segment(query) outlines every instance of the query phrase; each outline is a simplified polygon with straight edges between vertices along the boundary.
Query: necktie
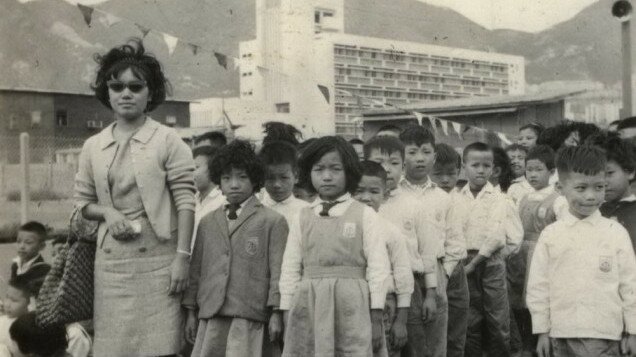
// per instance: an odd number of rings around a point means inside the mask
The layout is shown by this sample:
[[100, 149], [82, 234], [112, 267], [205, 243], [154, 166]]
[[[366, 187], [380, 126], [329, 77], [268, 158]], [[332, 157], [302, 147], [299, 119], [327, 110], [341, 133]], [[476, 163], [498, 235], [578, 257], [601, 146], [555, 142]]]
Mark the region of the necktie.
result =
[[225, 206], [228, 211], [228, 219], [232, 220], [236, 220], [237, 218], [237, 212], [240, 207], [240, 205], [238, 204], [228, 204]]
[[323, 202], [321, 203], [322, 207], [322, 211], [319, 214], [319, 215], [324, 217], [329, 216], [329, 210], [339, 203], [342, 203], [339, 201], [334, 201], [332, 202]]

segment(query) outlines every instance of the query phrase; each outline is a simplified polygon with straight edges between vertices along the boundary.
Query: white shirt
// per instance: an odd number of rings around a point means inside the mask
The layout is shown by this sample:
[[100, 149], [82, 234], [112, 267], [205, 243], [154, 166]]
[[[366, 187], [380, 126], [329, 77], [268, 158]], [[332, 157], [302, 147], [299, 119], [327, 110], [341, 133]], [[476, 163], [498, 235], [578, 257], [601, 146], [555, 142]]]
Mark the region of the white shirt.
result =
[[84, 357], [88, 356], [91, 350], [92, 343], [90, 337], [83, 327], [78, 323], [71, 323], [66, 327], [68, 339], [68, 346], [66, 351], [73, 357]]
[[554, 338], [593, 338], [619, 340], [624, 329], [630, 334], [636, 334], [636, 259], [630, 238], [626, 230], [616, 221], [602, 217], [598, 210], [585, 219], [578, 219], [569, 212], [561, 219], [546, 227], [541, 234], [532, 258], [528, 280], [526, 301], [532, 316], [533, 333], [547, 333]]
[[515, 204], [519, 205], [520, 201], [525, 195], [535, 191], [533, 187], [529, 183], [525, 177], [521, 177], [513, 180], [513, 184], [509, 187], [507, 191], [507, 195], [513, 200]]
[[[369, 285], [371, 309], [384, 309], [386, 295], [385, 284], [390, 275], [390, 267], [386, 265], [387, 253], [385, 246], [384, 232], [386, 232], [378, 215], [372, 208], [365, 206], [363, 211], [362, 228], [363, 252], [367, 259], [366, 276]], [[280, 310], [290, 310], [292, 298], [302, 277], [302, 243], [300, 219], [299, 215], [291, 223], [286, 248], [284, 253], [279, 286], [281, 298], [280, 303]], [[340, 202], [329, 210], [329, 215], [337, 217], [342, 216], [354, 200], [348, 193], [339, 198]], [[323, 199], [317, 198], [310, 206], [317, 217], [321, 211]]]
[[424, 274], [426, 288], [432, 288], [437, 286], [437, 277], [436, 273], [437, 267], [437, 252], [439, 248], [440, 227], [434, 221], [434, 211], [427, 206], [424, 206], [421, 202], [417, 200], [415, 195], [406, 192], [399, 188], [395, 188], [389, 195], [385, 203], [380, 206], [379, 212], [380, 216], [398, 228], [405, 238], [408, 249], [410, 263], [412, 271]]
[[221, 191], [218, 187], [214, 187], [203, 200], [200, 200], [199, 193], [195, 195], [196, 202], [194, 223], [193, 234], [191, 241], [191, 250], [194, 248], [198, 226], [202, 218], [225, 204], [226, 200]]
[[480, 255], [489, 257], [495, 252], [503, 248], [502, 253], [507, 255], [518, 250], [523, 237], [522, 223], [514, 203], [490, 183], [488, 182], [475, 197], [471, 191], [469, 183], [463, 187], [458, 196], [457, 204], [462, 218], [463, 230], [466, 241], [466, 249], [471, 250], [478, 250]]
[[439, 247], [437, 250], [437, 258], [443, 258], [444, 266], [447, 276], [450, 276], [454, 268], [459, 261], [466, 257], [466, 246], [462, 231], [458, 228], [458, 220], [457, 211], [453, 210], [452, 201], [449, 194], [440, 188], [429, 178], [425, 184], [419, 185], [410, 183], [405, 177], [400, 182], [400, 187], [404, 190], [415, 194], [419, 196], [424, 206], [431, 207], [434, 212], [434, 220], [438, 227], [439, 237], [438, 235]]
[[41, 256], [42, 255], [38, 254], [36, 256], [28, 261], [22, 263], [22, 259], [18, 256], [13, 259], [13, 262], [15, 262], [17, 267], [16, 275], [20, 275], [26, 273], [33, 265], [37, 259], [41, 257]]
[[[411, 267], [408, 250], [405, 237], [396, 226], [388, 222], [382, 223], [382, 225], [386, 230], [384, 235], [388, 261], [384, 263], [391, 267], [391, 276], [387, 281], [385, 286], [388, 293], [395, 293], [397, 296], [397, 308], [404, 308], [410, 307], [411, 296], [414, 290], [414, 279]], [[385, 220], [381, 216], [380, 219]]]
[[20, 357], [25, 355], [21, 354], [17, 345], [10, 337], [9, 329], [12, 323], [17, 319], [11, 318], [6, 315], [0, 315], [0, 357], [4, 357], [3, 353], [9, 352], [9, 356]]
[[284, 216], [288, 223], [288, 224], [294, 220], [295, 216], [297, 216], [302, 208], [309, 206], [308, 202], [301, 200], [292, 195], [291, 195], [286, 199], [282, 201], [278, 202], [271, 198], [271, 196], [265, 191], [262, 195], [261, 201], [264, 206], [272, 209]]

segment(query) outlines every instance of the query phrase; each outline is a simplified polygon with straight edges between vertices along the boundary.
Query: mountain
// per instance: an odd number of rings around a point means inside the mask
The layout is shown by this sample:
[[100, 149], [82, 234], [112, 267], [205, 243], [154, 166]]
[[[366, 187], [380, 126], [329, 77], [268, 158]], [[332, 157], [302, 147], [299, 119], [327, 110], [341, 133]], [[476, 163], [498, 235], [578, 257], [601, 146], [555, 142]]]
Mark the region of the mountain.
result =
[[[238, 57], [238, 43], [255, 37], [255, 0], [112, 0], [96, 6], [91, 27], [86, 26], [77, 7], [62, 0], [33, 1], [22, 4], [14, 0], [0, 0], [0, 12], [11, 15], [0, 18], [0, 87], [32, 87], [53, 90], [87, 92], [95, 71], [94, 53], [102, 53], [132, 36], [142, 36], [135, 23], [185, 39], [194, 44]], [[454, 11], [413, 0], [343, 0], [345, 4], [345, 32], [353, 34], [521, 55], [526, 58], [526, 80], [530, 84], [559, 80], [590, 80], [612, 85], [620, 79], [620, 25], [608, 12], [614, 0], [601, 0], [591, 5], [569, 20], [544, 31], [534, 34], [508, 30], [488, 30]], [[220, 67], [212, 53], [202, 50], [195, 56], [182, 42], [170, 57], [160, 34], [152, 31], [144, 41], [147, 47], [160, 58], [174, 89], [174, 97], [190, 99], [217, 96], [238, 96], [239, 74], [230, 67], [227, 71]], [[110, 28], [102, 24], [105, 19], [100, 9], [124, 18]]]

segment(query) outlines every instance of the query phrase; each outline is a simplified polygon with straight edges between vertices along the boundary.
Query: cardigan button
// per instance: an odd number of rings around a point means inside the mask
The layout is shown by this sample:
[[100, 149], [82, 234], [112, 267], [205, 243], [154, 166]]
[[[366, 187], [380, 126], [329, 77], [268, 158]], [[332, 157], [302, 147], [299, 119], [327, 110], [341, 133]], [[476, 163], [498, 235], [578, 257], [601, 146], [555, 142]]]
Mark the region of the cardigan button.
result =
[[109, 254], [111, 253], [111, 249], [110, 248], [106, 248], [102, 251], [104, 251], [104, 253]]
[[148, 250], [147, 249], [146, 247], [140, 247], [139, 250], [139, 252], [144, 253]]

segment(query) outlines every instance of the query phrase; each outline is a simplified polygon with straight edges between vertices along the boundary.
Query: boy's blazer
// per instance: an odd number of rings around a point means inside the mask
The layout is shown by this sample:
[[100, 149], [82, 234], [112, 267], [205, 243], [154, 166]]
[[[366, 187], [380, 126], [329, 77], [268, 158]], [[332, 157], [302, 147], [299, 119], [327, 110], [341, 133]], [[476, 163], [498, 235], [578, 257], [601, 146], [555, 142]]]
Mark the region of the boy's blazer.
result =
[[223, 206], [202, 218], [199, 225], [190, 270], [190, 284], [183, 297], [183, 305], [191, 309], [199, 308], [198, 315], [200, 319], [210, 318], [216, 316], [238, 317], [261, 322], [268, 322], [270, 308], [279, 306], [280, 296], [278, 284], [288, 232], [288, 225], [283, 216], [264, 206], [253, 196], [244, 206], [232, 230], [229, 230], [227, 216]]

